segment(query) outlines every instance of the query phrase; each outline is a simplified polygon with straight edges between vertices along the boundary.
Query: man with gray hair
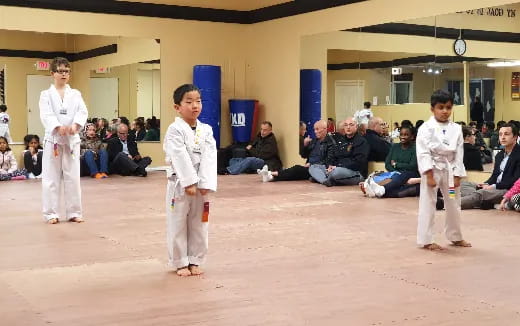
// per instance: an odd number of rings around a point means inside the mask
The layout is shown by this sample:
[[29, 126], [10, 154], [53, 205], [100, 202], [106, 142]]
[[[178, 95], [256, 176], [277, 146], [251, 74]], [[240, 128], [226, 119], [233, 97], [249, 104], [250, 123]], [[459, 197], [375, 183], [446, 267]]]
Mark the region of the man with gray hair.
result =
[[344, 121], [343, 134], [339, 131], [333, 135], [331, 141], [328, 142], [327, 157], [325, 165], [311, 165], [309, 172], [312, 177], [318, 182], [327, 186], [344, 185], [354, 185], [359, 183], [367, 174], [367, 160], [369, 147], [366, 141], [357, 131], [357, 124], [353, 118], [349, 118]]
[[132, 175], [145, 177], [147, 173], [145, 169], [152, 161], [150, 157], [141, 157], [134, 139], [128, 137], [128, 126], [122, 123], [117, 126], [117, 137], [111, 138], [107, 143], [107, 150], [109, 157], [109, 172], [112, 174], [119, 174], [125, 176]]
[[368, 161], [382, 161], [384, 162], [390, 150], [391, 144], [386, 141], [382, 136], [382, 126], [384, 122], [381, 118], [377, 117], [372, 117], [369, 121], [365, 136], [364, 136], [368, 143], [370, 147], [370, 152], [368, 157]]

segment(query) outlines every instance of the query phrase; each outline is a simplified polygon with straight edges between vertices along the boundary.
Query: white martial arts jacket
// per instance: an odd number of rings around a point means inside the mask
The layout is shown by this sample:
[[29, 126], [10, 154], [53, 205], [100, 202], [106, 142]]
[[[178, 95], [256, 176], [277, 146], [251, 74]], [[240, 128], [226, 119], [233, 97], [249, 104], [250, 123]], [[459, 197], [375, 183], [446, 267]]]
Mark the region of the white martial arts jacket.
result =
[[416, 148], [419, 172], [423, 174], [427, 171], [434, 168], [438, 170], [447, 170], [450, 184], [452, 184], [454, 176], [465, 177], [466, 171], [463, 162], [463, 154], [464, 156], [462, 130], [461, 126], [453, 122], [440, 123], [432, 116], [429, 120], [424, 123], [419, 129], [416, 141]]
[[9, 144], [10, 143], [13, 142], [12, 141], [9, 130], [9, 122], [10, 118], [8, 114], [4, 112], [0, 112], [0, 136], [2, 136], [6, 138]]
[[207, 189], [215, 192], [217, 188], [217, 156], [216, 143], [210, 126], [197, 120], [197, 126], [195, 132], [182, 118], [177, 117], [173, 123], [169, 126], [164, 139], [163, 148], [166, 154], [166, 160], [171, 162], [171, 173], [174, 174], [183, 189], [188, 186], [196, 184], [199, 189]]
[[68, 144], [72, 145], [80, 143], [80, 138], [78, 134], [71, 136], [59, 136], [54, 128], [61, 126], [69, 126], [76, 122], [81, 128], [85, 125], [88, 115], [87, 108], [82, 98], [81, 94], [78, 90], [70, 88], [70, 86], [66, 85], [63, 101], [60, 96], [54, 85], [51, 85], [50, 88], [41, 92], [39, 104], [40, 112], [40, 117], [45, 130], [45, 136], [44, 141], [49, 141], [59, 145]]

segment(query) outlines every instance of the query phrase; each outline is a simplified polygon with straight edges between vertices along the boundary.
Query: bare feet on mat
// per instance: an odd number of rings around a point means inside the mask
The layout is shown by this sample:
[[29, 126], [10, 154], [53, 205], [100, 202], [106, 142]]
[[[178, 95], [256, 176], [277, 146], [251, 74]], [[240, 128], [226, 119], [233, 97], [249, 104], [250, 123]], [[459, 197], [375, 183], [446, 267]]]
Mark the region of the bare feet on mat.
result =
[[464, 247], [472, 247], [471, 243], [468, 242], [464, 240], [459, 240], [461, 241], [452, 241], [453, 246]]
[[59, 223], [59, 220], [56, 218], [52, 218], [48, 220], [47, 223], [50, 224], [55, 224]]
[[189, 267], [182, 267], [184, 268], [177, 269], [176, 273], [178, 276], [185, 277], [192, 275], [192, 274], [188, 268]]
[[204, 273], [202, 269], [200, 269], [200, 267], [196, 265], [191, 265], [190, 264], [189, 269], [191, 273], [191, 275], [200, 275]]
[[424, 244], [423, 249], [425, 249], [433, 251], [442, 251], [446, 249], [435, 243], [430, 243], [432, 244], [425, 245]]
[[69, 222], [81, 223], [85, 221], [80, 217], [74, 217], [70, 219], [69, 218]]

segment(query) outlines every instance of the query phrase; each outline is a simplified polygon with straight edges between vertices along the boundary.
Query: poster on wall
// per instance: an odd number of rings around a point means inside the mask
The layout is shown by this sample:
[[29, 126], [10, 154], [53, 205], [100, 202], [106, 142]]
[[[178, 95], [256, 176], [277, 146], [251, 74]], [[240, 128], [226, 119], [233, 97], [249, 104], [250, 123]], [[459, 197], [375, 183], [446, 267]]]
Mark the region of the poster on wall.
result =
[[520, 100], [520, 72], [512, 72], [511, 89], [511, 96], [513, 100]]

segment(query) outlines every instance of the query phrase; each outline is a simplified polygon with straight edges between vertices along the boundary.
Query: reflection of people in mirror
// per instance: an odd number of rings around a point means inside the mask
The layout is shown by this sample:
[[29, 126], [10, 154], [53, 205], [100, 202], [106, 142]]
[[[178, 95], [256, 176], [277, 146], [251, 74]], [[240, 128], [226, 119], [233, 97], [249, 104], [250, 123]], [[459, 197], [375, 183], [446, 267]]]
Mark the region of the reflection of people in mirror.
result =
[[460, 101], [460, 97], [457, 92], [454, 92], [454, 104], [457, 105], [461, 104]]

